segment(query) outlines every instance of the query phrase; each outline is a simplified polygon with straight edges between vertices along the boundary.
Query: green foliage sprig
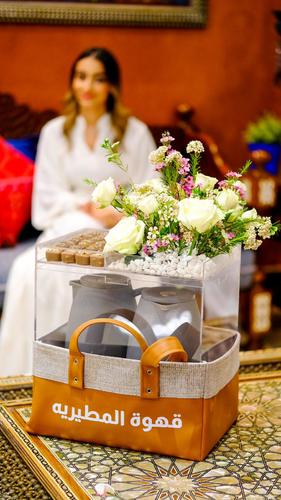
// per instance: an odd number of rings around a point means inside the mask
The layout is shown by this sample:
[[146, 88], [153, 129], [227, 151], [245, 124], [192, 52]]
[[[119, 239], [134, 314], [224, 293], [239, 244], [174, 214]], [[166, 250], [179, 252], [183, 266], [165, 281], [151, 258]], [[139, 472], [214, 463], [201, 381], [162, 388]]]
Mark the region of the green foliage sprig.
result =
[[257, 120], [257, 121], [249, 123], [244, 133], [244, 137], [247, 143], [264, 143], [269, 144], [276, 143], [281, 144], [281, 120], [275, 115], [271, 113], [267, 113]]

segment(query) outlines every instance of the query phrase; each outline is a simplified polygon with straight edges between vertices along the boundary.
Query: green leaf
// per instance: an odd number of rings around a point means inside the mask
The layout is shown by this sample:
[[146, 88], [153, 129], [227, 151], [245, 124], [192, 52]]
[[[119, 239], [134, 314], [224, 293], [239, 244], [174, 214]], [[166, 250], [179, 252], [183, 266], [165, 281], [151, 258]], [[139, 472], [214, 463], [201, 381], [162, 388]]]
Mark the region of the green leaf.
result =
[[84, 181], [85, 183], [91, 185], [91, 186], [96, 187], [97, 185], [98, 184], [94, 181], [88, 178], [85, 178]]
[[243, 167], [242, 167], [239, 172], [242, 176], [243, 175], [247, 172], [250, 167], [252, 163], [252, 161], [251, 160], [247, 160]]

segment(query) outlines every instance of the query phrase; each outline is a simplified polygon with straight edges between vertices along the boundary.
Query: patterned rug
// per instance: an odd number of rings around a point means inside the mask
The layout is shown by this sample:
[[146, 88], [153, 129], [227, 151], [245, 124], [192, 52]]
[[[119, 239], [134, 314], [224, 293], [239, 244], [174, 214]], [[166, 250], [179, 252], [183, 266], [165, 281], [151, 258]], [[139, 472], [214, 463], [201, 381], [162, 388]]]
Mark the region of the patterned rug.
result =
[[[44, 471], [47, 486], [50, 492], [50, 484], [54, 484], [59, 496], [56, 498], [97, 498], [94, 493], [94, 484], [101, 482], [111, 484], [122, 500], [130, 499], [165, 500], [229, 499], [234, 500], [245, 499], [254, 500], [263, 499], [274, 500], [281, 497], [281, 374], [277, 372], [267, 372], [262, 377], [260, 373], [252, 375], [253, 380], [243, 380], [240, 384], [240, 411], [238, 421], [203, 462], [195, 462], [179, 459], [106, 447], [78, 443], [52, 438], [37, 438], [38, 442], [23, 432], [15, 417], [8, 408], [0, 407], [0, 416], [5, 422], [10, 423], [19, 439], [22, 433], [28, 444], [30, 456], [38, 459], [38, 450], [41, 446], [39, 456], [40, 464]], [[25, 482], [18, 486], [16, 478], [16, 469], [11, 466], [14, 473], [16, 489], [12, 490], [11, 483], [3, 483], [1, 499], [49, 498], [40, 485], [27, 474]], [[29, 418], [30, 404], [25, 404], [15, 412], [25, 420]], [[68, 481], [67, 476], [71, 476], [75, 481], [77, 489], [75, 494], [73, 487]], [[48, 456], [52, 456], [53, 462], [50, 470]], [[17, 497], [17, 491], [21, 492]]]
[[[22, 500], [26, 499], [43, 500], [48, 500], [51, 498], [42, 485], [35, 476], [30, 469], [15, 450], [15, 449], [1, 431], [0, 426], [0, 496], [1, 500]], [[0, 401], [23, 400], [32, 397], [31, 378], [25, 377], [13, 377], [0, 380]]]

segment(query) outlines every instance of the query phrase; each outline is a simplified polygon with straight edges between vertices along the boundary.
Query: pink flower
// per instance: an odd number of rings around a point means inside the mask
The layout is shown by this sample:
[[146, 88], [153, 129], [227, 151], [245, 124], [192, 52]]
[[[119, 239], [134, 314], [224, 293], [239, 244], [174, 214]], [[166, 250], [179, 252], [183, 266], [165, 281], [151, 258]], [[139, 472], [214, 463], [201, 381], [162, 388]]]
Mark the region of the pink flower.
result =
[[235, 237], [235, 233], [231, 232], [230, 232], [226, 234], [227, 238], [230, 240], [234, 238]]
[[226, 177], [230, 177], [237, 178], [241, 177], [242, 175], [237, 172], [233, 171], [231, 171], [227, 173], [226, 176]]
[[187, 174], [190, 170], [189, 160], [188, 159], [183, 157], [181, 161], [181, 169], [180, 167], [179, 172], [182, 176], [183, 175]]
[[168, 246], [168, 242], [166, 241], [165, 241], [158, 239], [156, 243], [157, 247], [157, 248], [166, 247]]
[[169, 135], [165, 135], [163, 134], [161, 139], [160, 140], [161, 143], [166, 145], [166, 143], [169, 143], [175, 140], [172, 136], [168, 134]]
[[221, 181], [219, 181], [218, 184], [219, 188], [223, 188], [227, 186], [227, 181], [223, 180]]
[[181, 185], [183, 189], [187, 195], [188, 196], [190, 195], [194, 187], [195, 186], [194, 181], [192, 176], [188, 176], [184, 179], [182, 179], [181, 184]]
[[238, 192], [242, 199], [244, 199], [246, 195], [246, 187], [242, 182], [238, 181], [234, 183], [232, 187]]
[[143, 252], [147, 255], [149, 256], [153, 254], [152, 253], [151, 249], [148, 245], [144, 245], [143, 248]]
[[159, 163], [155, 165], [155, 169], [156, 171], [160, 171], [165, 165], [163, 162], [161, 163]]
[[179, 241], [180, 240], [180, 236], [175, 234], [170, 234], [171, 239], [174, 241]]

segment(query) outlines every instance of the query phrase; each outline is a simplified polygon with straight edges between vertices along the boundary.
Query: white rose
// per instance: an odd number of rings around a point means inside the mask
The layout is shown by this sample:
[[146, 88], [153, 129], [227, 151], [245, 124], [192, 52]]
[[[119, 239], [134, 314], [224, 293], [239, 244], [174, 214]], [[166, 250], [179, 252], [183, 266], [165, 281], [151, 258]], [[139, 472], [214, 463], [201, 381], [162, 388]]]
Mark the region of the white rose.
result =
[[139, 187], [147, 187], [151, 189], [153, 191], [159, 194], [159, 193], [166, 192], [167, 190], [167, 188], [162, 179], [158, 178], [154, 178], [150, 180], [149, 180], [144, 183], [140, 184]]
[[228, 217], [228, 222], [233, 222], [238, 218], [240, 217], [242, 212], [243, 212], [243, 208], [239, 203], [236, 208], [230, 211]]
[[217, 202], [222, 209], [226, 211], [235, 209], [239, 203], [240, 199], [237, 193], [234, 191], [230, 189], [224, 189], [216, 198]]
[[116, 194], [116, 188], [113, 180], [110, 176], [108, 179], [102, 181], [97, 185], [92, 194], [92, 201], [98, 203], [99, 203], [100, 207], [103, 208], [108, 207], [112, 202]]
[[219, 180], [213, 177], [204, 175], [205, 174], [198, 173], [196, 177], [195, 187], [196, 186], [200, 185], [200, 186], [202, 190], [210, 189], [213, 189], [215, 185], [218, 181]]
[[126, 197], [131, 204], [135, 207], [137, 207], [140, 199], [140, 194], [137, 192], [133, 190], [126, 195]]
[[258, 215], [256, 210], [254, 207], [253, 209], [245, 211], [241, 216], [241, 219], [246, 219], [244, 220], [251, 219], [256, 219]]
[[144, 215], [148, 216], [156, 210], [158, 206], [158, 203], [156, 197], [152, 194], [149, 195], [141, 197], [137, 204], [137, 208], [141, 210], [144, 214]]
[[178, 205], [179, 207], [178, 215], [178, 219], [183, 225], [189, 229], [196, 229], [199, 233], [203, 233], [207, 231], [213, 227], [221, 218], [221, 213], [212, 200], [207, 199], [191, 198], [187, 198], [180, 201]]
[[105, 252], [116, 251], [122, 254], [129, 255], [136, 254], [141, 247], [143, 242], [145, 225], [143, 221], [139, 220], [132, 216], [130, 217], [126, 217], [122, 219], [110, 230], [105, 238], [106, 242], [104, 249]]

